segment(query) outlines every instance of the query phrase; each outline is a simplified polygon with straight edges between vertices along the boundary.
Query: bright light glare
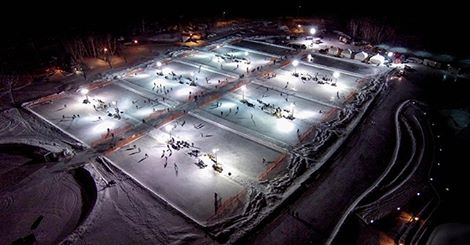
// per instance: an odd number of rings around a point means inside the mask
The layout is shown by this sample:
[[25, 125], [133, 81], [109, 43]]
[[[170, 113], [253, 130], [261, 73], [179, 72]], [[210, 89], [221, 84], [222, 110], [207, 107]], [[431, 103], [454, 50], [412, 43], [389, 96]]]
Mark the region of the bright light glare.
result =
[[335, 78], [339, 78], [340, 77], [340, 73], [337, 71], [336, 70], [333, 74], [334, 79]]
[[157, 141], [162, 144], [166, 144], [170, 139], [170, 136], [168, 135], [160, 135], [157, 137]]
[[244, 86], [241, 86], [241, 89], [244, 91], [248, 90], [247, 89], [246, 85], [242, 85]]
[[316, 29], [312, 27], [310, 30], [310, 34], [313, 35], [316, 33]]
[[297, 60], [293, 60], [292, 64], [295, 68], [299, 63], [299, 61]]
[[282, 133], [288, 133], [294, 130], [295, 126], [295, 124], [290, 120], [283, 118], [281, 118], [277, 120], [276, 125], [277, 130], [281, 132]]
[[392, 52], [388, 52], [387, 56], [390, 57], [391, 57], [395, 54]]
[[302, 119], [307, 119], [312, 118], [318, 115], [318, 113], [310, 110], [303, 110], [301, 111], [296, 111], [295, 118]]
[[174, 126], [170, 124], [169, 124], [165, 126], [165, 128], [167, 132], [171, 132], [173, 130]]
[[102, 133], [107, 132], [107, 128], [112, 129], [115, 127], [115, 121], [107, 120], [106, 120], [99, 123], [94, 127], [93, 128], [93, 132], [96, 133]]
[[214, 148], [213, 150], [212, 148], [212, 151], [214, 154], [218, 152], [220, 150], [218, 148]]
[[245, 56], [248, 56], [249, 55], [248, 51], [245, 51], [244, 55], [245, 53]]
[[221, 106], [219, 106], [223, 109], [227, 109], [234, 108], [238, 105], [236, 103], [230, 102], [223, 102]]
[[157, 64], [157, 67], [161, 67], [162, 65], [163, 64], [159, 61], [155, 64]]
[[168, 74], [172, 72], [172, 70], [168, 68], [165, 68], [161, 71], [165, 74]]
[[137, 78], [146, 78], [150, 76], [149, 74], [144, 73], [140, 73], [135, 76]]
[[85, 95], [89, 93], [89, 90], [86, 88], [82, 88], [84, 89], [80, 89], [82, 90], [80, 91], [82, 95]]
[[175, 95], [179, 97], [188, 96], [189, 96], [189, 92], [193, 92], [193, 90], [197, 90], [193, 87], [181, 87], [175, 91]]

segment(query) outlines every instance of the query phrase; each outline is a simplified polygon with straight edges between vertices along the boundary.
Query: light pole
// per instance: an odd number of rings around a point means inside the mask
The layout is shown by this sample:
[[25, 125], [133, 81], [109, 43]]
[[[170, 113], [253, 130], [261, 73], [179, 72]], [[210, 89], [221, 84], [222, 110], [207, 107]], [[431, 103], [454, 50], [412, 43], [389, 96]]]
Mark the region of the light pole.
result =
[[168, 133], [169, 133], [170, 139], [171, 141], [172, 135], [171, 133], [174, 128], [174, 126], [170, 124], [165, 127], [165, 128]]
[[335, 79], [335, 84], [340, 76], [340, 73], [337, 71], [336, 70], [333, 74], [333, 76]]
[[313, 37], [314, 34], [316, 34], [316, 30], [313, 26], [311, 29], [310, 27], [310, 33]]
[[86, 99], [85, 97], [84, 103], [86, 103], [84, 104], [89, 103], [88, 95], [89, 91], [87, 88], [84, 88], [80, 90], [80, 91], [82, 95], [85, 95]]
[[241, 87], [242, 93], [242, 100], [245, 100], [245, 92], [247, 88], [246, 89], [246, 85], [244, 85]]
[[311, 46], [313, 47], [314, 42], [313, 37], [314, 33], [315, 35], [317, 31], [316, 28], [312, 27], [311, 29], [310, 27], [310, 33], [312, 36], [312, 41]]
[[218, 165], [217, 154], [217, 152], [220, 150], [218, 148], [214, 148], [213, 150], [212, 148], [212, 153], [214, 154], [216, 165]]
[[292, 102], [290, 105], [291, 116], [294, 117], [294, 110], [295, 106]]
[[119, 110], [117, 104], [117, 99], [116, 101], [112, 101], [112, 103], [118, 113], [119, 113]]
[[294, 73], [298, 73], [296, 71], [296, 67], [298, 66], [299, 62], [298, 60], [293, 60], [292, 64], [294, 67]]

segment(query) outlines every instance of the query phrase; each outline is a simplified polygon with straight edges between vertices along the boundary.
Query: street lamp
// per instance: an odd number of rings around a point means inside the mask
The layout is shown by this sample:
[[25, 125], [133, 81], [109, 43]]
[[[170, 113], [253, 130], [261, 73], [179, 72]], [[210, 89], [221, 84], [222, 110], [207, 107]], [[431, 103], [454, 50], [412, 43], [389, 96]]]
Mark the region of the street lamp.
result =
[[168, 124], [165, 128], [168, 133], [169, 133], [170, 137], [170, 140], [172, 138], [172, 134], [171, 133], [174, 128], [174, 126], [170, 124]]
[[337, 71], [336, 70], [333, 74], [333, 77], [337, 79], [338, 78], [340, 77], [340, 73]]
[[106, 53], [108, 50], [109, 49], [105, 48], [102, 50]]
[[290, 109], [292, 117], [294, 117], [294, 110], [295, 106], [292, 102], [290, 105]]
[[159, 61], [155, 64], [157, 64], [157, 67], [161, 67], [162, 65], [163, 64]]
[[89, 103], [88, 95], [89, 91], [87, 88], [84, 88], [80, 90], [81, 94], [86, 96], [86, 98], [84, 102], [85, 103]]
[[311, 28], [310, 29], [310, 34], [313, 35], [316, 33], [316, 29], [313, 27]]
[[393, 57], [394, 53], [392, 52], [388, 52], [387, 56], [391, 58]]
[[216, 164], [218, 164], [217, 156], [217, 152], [220, 150], [218, 148], [214, 148], [213, 150], [212, 148], [212, 152], [214, 155]]
[[298, 60], [293, 60], [292, 64], [294, 67], [294, 73], [296, 73], [296, 67], [298, 66], [299, 62]]
[[242, 85], [244, 86], [241, 86], [242, 94], [242, 100], [245, 100], [245, 92], [247, 88], [246, 89], [246, 85]]
[[333, 74], [334, 79], [335, 77], [335, 81], [336, 83], [339, 77], [340, 77], [340, 73], [337, 71], [336, 70]]

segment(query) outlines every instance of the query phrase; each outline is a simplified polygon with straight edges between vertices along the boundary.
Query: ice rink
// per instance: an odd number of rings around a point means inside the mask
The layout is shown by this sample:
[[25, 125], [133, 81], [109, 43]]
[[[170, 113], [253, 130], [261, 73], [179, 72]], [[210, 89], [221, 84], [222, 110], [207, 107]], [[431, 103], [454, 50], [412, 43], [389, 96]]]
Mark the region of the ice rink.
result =
[[[308, 140], [319, 124], [336, 116], [338, 112], [364, 84], [361, 79], [373, 70], [362, 67], [355, 69], [351, 64], [345, 71], [343, 63], [336, 67], [334, 58], [322, 57], [318, 64], [295, 56], [277, 64], [272, 61], [290, 53], [292, 49], [255, 41], [244, 41], [217, 46], [205, 50], [183, 51], [184, 55], [135, 69], [98, 86], [83, 87], [77, 91], [64, 93], [38, 103], [31, 103], [27, 108], [52, 124], [92, 147], [111, 141], [117, 136], [126, 142], [113, 148], [108, 147], [103, 151], [113, 163], [141, 184], [180, 212], [203, 226], [207, 226], [241, 213], [248, 200], [247, 190], [262, 179], [274, 177], [286, 164], [290, 149]], [[202, 104], [196, 100], [207, 95], [212, 96]], [[171, 115], [174, 111], [178, 112], [177, 116]]]

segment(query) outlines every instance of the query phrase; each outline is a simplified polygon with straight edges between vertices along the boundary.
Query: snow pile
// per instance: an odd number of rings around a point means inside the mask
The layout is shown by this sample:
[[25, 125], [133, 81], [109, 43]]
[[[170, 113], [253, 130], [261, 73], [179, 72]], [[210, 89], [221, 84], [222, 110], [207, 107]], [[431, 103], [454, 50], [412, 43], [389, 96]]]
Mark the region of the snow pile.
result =
[[79, 149], [82, 147], [78, 143], [68, 141], [66, 137], [58, 132], [54, 127], [47, 125], [39, 119], [29, 114], [23, 112], [15, 108], [3, 111], [0, 115], [0, 144], [22, 144], [36, 146], [61, 157], [69, 158], [74, 155], [74, 149]]
[[248, 200], [245, 206], [244, 210], [242, 214], [233, 216], [224, 220], [213, 224], [207, 227], [215, 236], [218, 240], [222, 241], [226, 241], [229, 237], [234, 240], [238, 239], [235, 237], [230, 237], [231, 235], [238, 232], [239, 235], [241, 230], [245, 232], [249, 231], [255, 227], [259, 222], [255, 222], [262, 212], [267, 205], [267, 201], [264, 194], [253, 188], [248, 189]]

